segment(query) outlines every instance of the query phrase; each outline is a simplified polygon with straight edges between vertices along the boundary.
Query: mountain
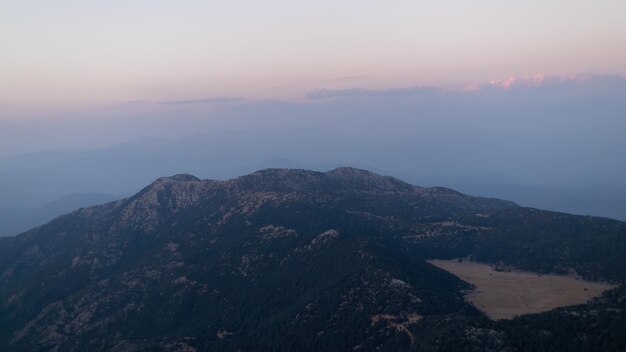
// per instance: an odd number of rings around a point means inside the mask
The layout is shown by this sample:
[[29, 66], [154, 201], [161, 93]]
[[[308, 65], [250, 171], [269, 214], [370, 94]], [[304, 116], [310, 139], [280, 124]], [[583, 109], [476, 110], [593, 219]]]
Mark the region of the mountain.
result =
[[[619, 152], [626, 149], [626, 142], [616, 126], [611, 129], [616, 136], [591, 143], [586, 135], [574, 137], [537, 137], [492, 133], [465, 121], [461, 131], [450, 130], [450, 126], [459, 126], [460, 121], [436, 120], [440, 128], [424, 129], [425, 112], [423, 117], [415, 119], [413, 114], [394, 123], [384, 123], [395, 130], [385, 132], [385, 128], [375, 129], [373, 134], [358, 133], [354, 125], [363, 125], [363, 120], [348, 124], [349, 133], [311, 129], [265, 129], [225, 131], [176, 139], [143, 138], [120, 144], [91, 149], [51, 150], [0, 158], [0, 234], [16, 234], [25, 227], [10, 224], [13, 219], [69, 194], [80, 193], [133, 194], [159, 176], [180, 173], [190, 173], [202, 178], [227, 179], [243, 175], [262, 168], [300, 168], [324, 170], [344, 165], [353, 165], [402, 178], [415, 184], [444, 186], [481, 196], [509, 199], [524, 205], [546, 209], [609, 217], [626, 220], [624, 181], [626, 177], [626, 154]], [[557, 192], [534, 188], [530, 189], [526, 185], [542, 185], [569, 189]], [[598, 187], [606, 187], [612, 191], [607, 198]], [[500, 124], [503, 120], [499, 114], [489, 126]], [[460, 108], [453, 116], [463, 116], [465, 108]], [[567, 121], [556, 125], [560, 132]], [[474, 187], [464, 187], [469, 183], [475, 183]], [[495, 189], [492, 185], [507, 185]], [[582, 193], [574, 189], [589, 189]]]
[[492, 321], [463, 298], [470, 285], [447, 272], [427, 263], [427, 259], [473, 258], [478, 261], [542, 273], [575, 273], [587, 279], [623, 283], [626, 275], [626, 224], [614, 220], [549, 212], [519, 206], [508, 201], [467, 196], [451, 189], [415, 187], [400, 180], [353, 168], [339, 168], [325, 173], [304, 170], [268, 169], [226, 181], [202, 180], [188, 174], [160, 178], [130, 198], [72, 212], [18, 236], [0, 239], [0, 350], [5, 351], [189, 351], [222, 350], [291, 351], [296, 350], [553, 351], [623, 350], [626, 346], [626, 290], [622, 285], [590, 303], [504, 321]]

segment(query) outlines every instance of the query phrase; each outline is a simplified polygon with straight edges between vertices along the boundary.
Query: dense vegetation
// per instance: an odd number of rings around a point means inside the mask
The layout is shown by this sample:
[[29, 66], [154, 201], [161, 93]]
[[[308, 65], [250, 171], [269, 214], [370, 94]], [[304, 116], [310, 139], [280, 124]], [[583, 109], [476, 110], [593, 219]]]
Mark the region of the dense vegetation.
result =
[[414, 187], [397, 180], [354, 169], [342, 168], [324, 174], [299, 170], [264, 170], [232, 181], [203, 181], [184, 175], [160, 179], [133, 197], [101, 206], [79, 210], [16, 237], [0, 239], [0, 350], [5, 351], [114, 351], [256, 350], [261, 351], [325, 350], [524, 351], [625, 350], [626, 344], [625, 290], [622, 286], [590, 304], [497, 322], [491, 321], [462, 298], [469, 284], [423, 261], [430, 258], [472, 257], [485, 262], [540, 272], [575, 272], [587, 278], [622, 283], [626, 275], [626, 224], [611, 220], [567, 215], [519, 207], [506, 201], [469, 197], [448, 189]]

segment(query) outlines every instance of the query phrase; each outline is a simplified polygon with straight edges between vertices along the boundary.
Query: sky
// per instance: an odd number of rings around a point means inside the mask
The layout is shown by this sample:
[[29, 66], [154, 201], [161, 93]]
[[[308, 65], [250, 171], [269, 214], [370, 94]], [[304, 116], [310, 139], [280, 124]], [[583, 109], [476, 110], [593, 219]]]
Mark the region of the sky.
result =
[[[299, 165], [359, 165], [406, 175], [430, 182], [469, 175], [483, 183], [496, 178], [521, 184], [579, 187], [626, 187], [626, 44], [626, 2], [608, 0], [440, 1], [242, 1], [145, 1], [68, 1], [0, 1], [0, 175], [10, 173], [18, 181], [34, 159], [47, 163], [65, 158], [68, 149], [121, 148], [115, 145], [151, 138], [174, 140], [164, 144], [193, 153], [216, 153], [242, 159], [227, 147], [260, 149], [245, 159], [249, 165], [260, 165], [268, 158], [287, 158]], [[198, 151], [185, 149], [187, 137], [200, 135], [202, 140], [222, 140], [224, 147], [199, 143]], [[144, 175], [143, 181], [158, 174], [194, 170], [192, 161]], [[152, 158], [145, 148], [163, 143], [143, 143], [132, 157]], [[73, 169], [79, 178], [84, 170], [76, 165]], [[102, 165], [114, 165], [114, 160], [102, 160]], [[60, 173], [64, 163], [54, 166]], [[234, 136], [230, 141], [219, 136]]]
[[191, 101], [224, 102], [223, 98], [272, 99], [295, 101], [306, 99], [307, 92], [318, 89], [400, 89], [404, 87], [437, 87], [445, 89], [458, 89], [491, 81], [538, 74], [573, 76], [579, 73], [626, 74], [626, 26], [624, 22], [626, 1], [614, 0], [434, 1], [378, 1], [358, 0], [332, 1], [324, 0], [301, 2], [281, 0], [253, 1], [162, 1], [146, 0], [68, 1], [0, 0], [0, 120], [29, 118], [48, 119], [65, 115], [97, 115], [97, 110], [129, 103]]
[[448, 186], [471, 194], [523, 201], [529, 191], [538, 197], [525, 205], [626, 219], [626, 20], [626, 1], [620, 0], [332, 0], [301, 1], [285, 0], [89, 0], [0, 0], [0, 224], [31, 217], [14, 215], [74, 193], [131, 194], [159, 176], [188, 173], [204, 178], [225, 179], [267, 167], [294, 167], [325, 170], [341, 165], [359, 167], [400, 178], [417, 185]]

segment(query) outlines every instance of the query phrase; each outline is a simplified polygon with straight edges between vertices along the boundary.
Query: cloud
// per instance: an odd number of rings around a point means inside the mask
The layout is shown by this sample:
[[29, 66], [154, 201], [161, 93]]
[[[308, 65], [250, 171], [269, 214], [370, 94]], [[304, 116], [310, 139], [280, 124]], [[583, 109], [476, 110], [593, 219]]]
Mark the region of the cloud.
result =
[[220, 104], [238, 102], [245, 100], [245, 98], [241, 97], [219, 96], [221, 97], [211, 97], [199, 99], [183, 100], [176, 100], [162, 101], [158, 104], [165, 105], [187, 105], [210, 104]]
[[307, 92], [305, 95], [306, 99], [317, 100], [344, 98], [359, 98], [382, 97], [405, 96], [422, 95], [435, 93], [440, 91], [440, 88], [426, 87], [410, 87], [406, 88], [376, 89], [352, 88], [354, 89], [318, 89]]
[[512, 91], [516, 91], [551, 90], [575, 93], [598, 94], [619, 94], [626, 93], [626, 78], [620, 75], [614, 74], [578, 74], [569, 76], [561, 75], [536, 74], [528, 76], [512, 76], [506, 79], [500, 80], [493, 80], [484, 85], [477, 85], [473, 84], [466, 86], [464, 90], [469, 91], [493, 90]]
[[528, 87], [537, 87], [549, 82], [551, 80], [561, 80], [562, 78], [557, 76], [549, 77], [544, 74], [534, 74], [536, 75], [518, 77], [512, 76], [506, 79], [502, 80], [493, 80], [489, 82], [488, 86], [500, 88], [506, 90], [511, 88]]

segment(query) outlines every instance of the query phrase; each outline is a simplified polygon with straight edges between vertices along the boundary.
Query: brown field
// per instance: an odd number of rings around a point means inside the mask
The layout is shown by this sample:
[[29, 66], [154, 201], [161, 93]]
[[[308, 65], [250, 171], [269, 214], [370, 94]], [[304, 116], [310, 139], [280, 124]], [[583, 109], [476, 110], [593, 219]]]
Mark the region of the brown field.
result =
[[511, 272], [501, 271], [496, 271], [489, 265], [475, 262], [452, 260], [428, 260], [429, 263], [447, 271], [473, 285], [477, 288], [467, 294], [466, 299], [483, 312], [493, 320], [510, 319], [518, 315], [543, 312], [559, 307], [580, 304], [600, 295], [603, 291], [615, 287], [611, 284], [584, 281], [570, 276], [544, 275], [528, 272], [515, 271]]

